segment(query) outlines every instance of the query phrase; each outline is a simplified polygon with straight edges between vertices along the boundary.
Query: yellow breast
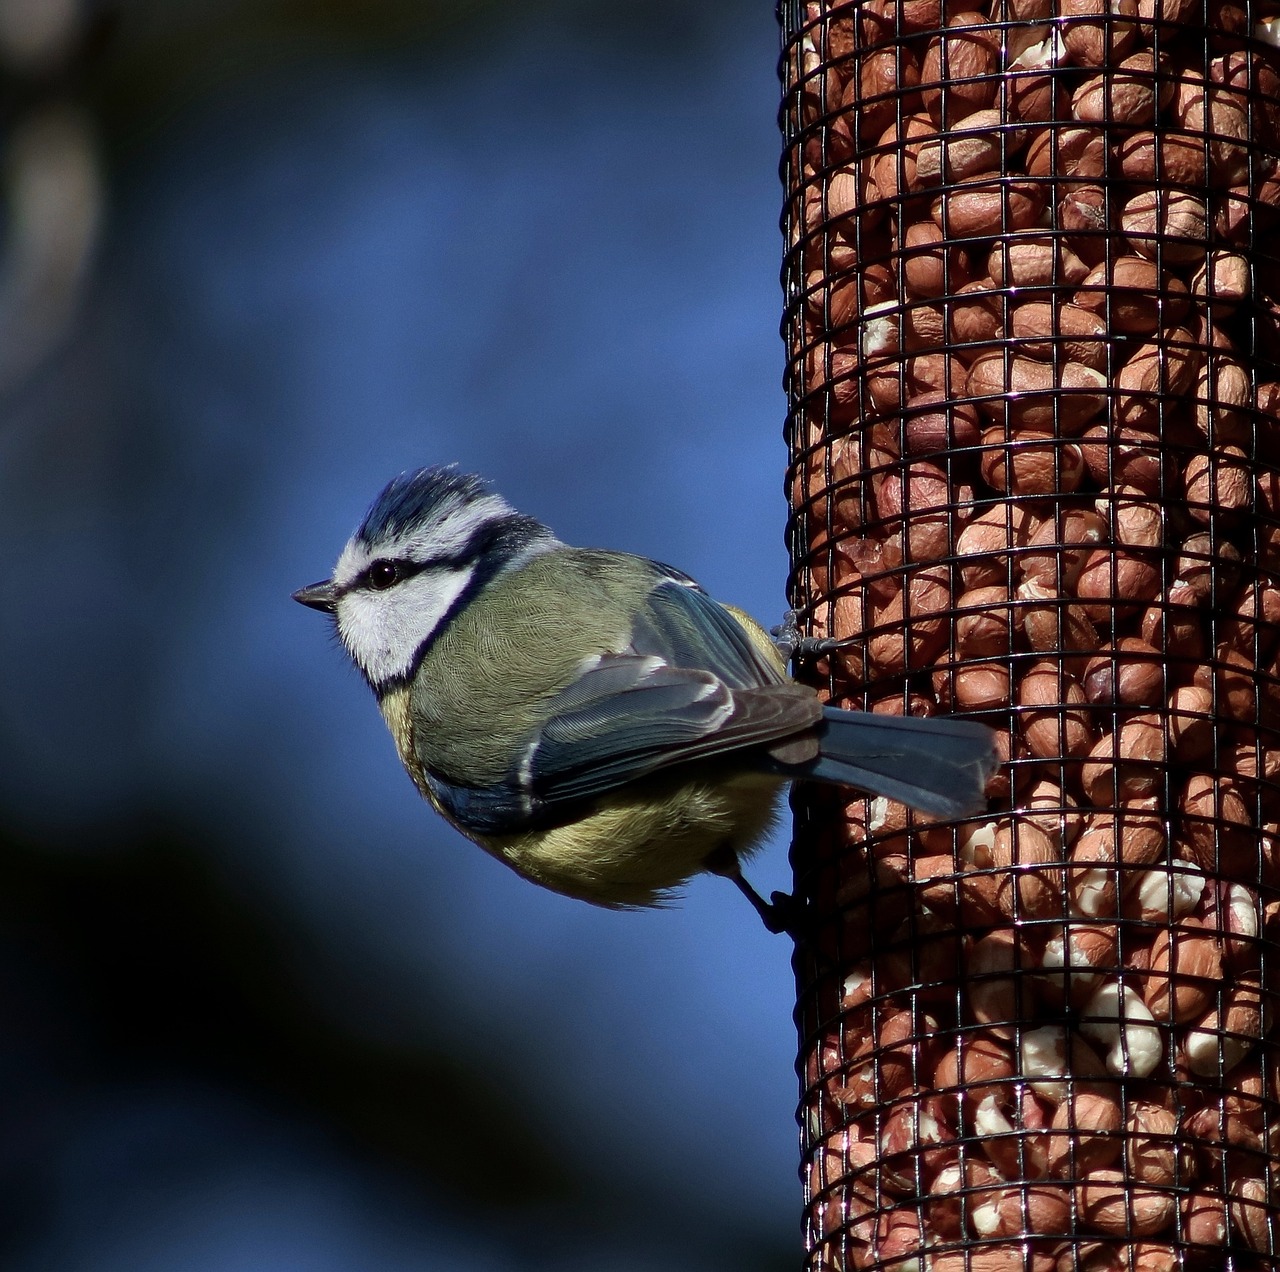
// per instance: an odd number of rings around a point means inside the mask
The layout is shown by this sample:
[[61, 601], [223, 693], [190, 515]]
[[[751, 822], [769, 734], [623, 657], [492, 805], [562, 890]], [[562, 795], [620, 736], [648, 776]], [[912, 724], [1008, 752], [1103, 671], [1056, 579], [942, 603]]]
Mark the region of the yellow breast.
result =
[[696, 782], [657, 778], [632, 784], [596, 801], [584, 816], [564, 826], [475, 841], [532, 881], [558, 892], [599, 905], [621, 907], [654, 905], [701, 870], [711, 853], [728, 845], [741, 857], [756, 849], [775, 821], [777, 797], [783, 783], [770, 775], [740, 773]]
[[379, 701], [379, 707], [395, 743], [399, 758], [420, 792], [441, 812], [427, 783], [424, 768], [416, 757], [413, 742], [413, 732], [410, 708], [410, 691], [408, 686], [402, 686], [385, 693]]

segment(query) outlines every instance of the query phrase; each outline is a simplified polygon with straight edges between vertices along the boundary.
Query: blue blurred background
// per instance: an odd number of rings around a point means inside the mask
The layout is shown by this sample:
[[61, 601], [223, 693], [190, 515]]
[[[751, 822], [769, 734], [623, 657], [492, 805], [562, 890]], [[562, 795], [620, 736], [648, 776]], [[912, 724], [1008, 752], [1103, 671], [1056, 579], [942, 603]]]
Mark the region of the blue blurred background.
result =
[[[794, 1267], [799, 1229], [790, 954], [722, 880], [698, 880], [670, 911], [614, 915], [539, 892], [444, 829], [403, 776], [370, 696], [293, 589], [324, 575], [373, 494], [397, 470], [456, 459], [572, 542], [639, 551], [679, 564], [719, 595], [776, 622], [784, 603], [776, 25], [771, 4], [730, 1], [433, 5], [429, 0], [187, 0], [183, 3], [0, 0], [5, 215], [0, 304], [0, 554], [0, 666], [0, 1262], [17, 1272], [429, 1269], [748, 1270]], [[750, 872], [763, 891], [789, 884], [782, 835]]]

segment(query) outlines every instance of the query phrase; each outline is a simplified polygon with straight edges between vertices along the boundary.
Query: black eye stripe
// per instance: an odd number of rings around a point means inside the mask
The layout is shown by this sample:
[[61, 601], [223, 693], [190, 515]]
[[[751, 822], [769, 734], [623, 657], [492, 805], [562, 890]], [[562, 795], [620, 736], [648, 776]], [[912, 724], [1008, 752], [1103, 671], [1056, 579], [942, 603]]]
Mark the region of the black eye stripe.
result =
[[[406, 557], [380, 557], [371, 562], [348, 584], [335, 590], [339, 596], [355, 591], [381, 592], [424, 572], [475, 571], [464, 596], [459, 598], [446, 617], [446, 622], [500, 567], [503, 560], [516, 554], [539, 538], [549, 537], [549, 531], [534, 519], [516, 514], [478, 523], [465, 542], [452, 550], [416, 560]], [[395, 568], [396, 576], [393, 582], [380, 587], [373, 580], [373, 570], [390, 565]]]
[[384, 591], [417, 573], [423, 568], [421, 564], [399, 558], [381, 558], [370, 563], [350, 584], [348, 590]]
[[[484, 525], [461, 547], [449, 553], [438, 554], [425, 559], [415, 560], [407, 558], [380, 558], [370, 563], [351, 584], [349, 588], [382, 591], [423, 572], [459, 570], [474, 564], [492, 536], [492, 528]], [[378, 573], [389, 567], [395, 571], [395, 577], [385, 583], [378, 583]]]
[[[407, 558], [380, 558], [370, 563], [348, 586], [344, 591], [361, 590], [384, 591], [419, 574], [439, 570], [449, 570], [460, 569], [469, 563], [471, 555], [466, 549], [450, 554], [437, 556], [424, 560], [414, 560]], [[379, 581], [380, 573], [389, 569], [394, 570], [394, 577], [384, 582]]]

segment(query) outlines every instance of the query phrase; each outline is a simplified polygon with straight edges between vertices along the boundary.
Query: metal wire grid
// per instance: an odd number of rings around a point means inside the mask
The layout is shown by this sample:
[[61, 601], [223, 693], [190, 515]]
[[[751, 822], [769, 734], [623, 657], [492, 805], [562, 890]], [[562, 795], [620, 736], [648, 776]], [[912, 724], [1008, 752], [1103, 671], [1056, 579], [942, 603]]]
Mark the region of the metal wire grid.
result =
[[[1274, 224], [1280, 109], [1267, 10], [1216, 3], [1154, 15], [1122, 49], [1123, 5], [1017, 16], [1017, 6], [921, 18], [922, 3], [857, 5], [783, 4], [784, 162], [793, 605], [839, 648], [819, 669], [834, 700], [887, 711], [967, 710], [1004, 731], [1011, 761], [992, 794], [991, 816], [1008, 818], [1011, 861], [974, 850], [988, 827], [922, 828], [890, 806], [797, 799], [796, 884], [814, 905], [814, 939], [797, 956], [809, 1267], [1052, 1268], [1275, 1266], [1276, 1052], [1269, 1038], [1280, 861], [1276, 860], [1280, 519], [1276, 492], [1277, 256], [1263, 230]], [[1089, 886], [1116, 899], [1092, 916], [1076, 892], [1071, 824], [1112, 816], [1133, 843], [1147, 821], [1159, 848], [1153, 857], [1100, 860]], [[1228, 83], [1242, 103], [1243, 132], [1169, 122], [1168, 84], [1199, 76], [1205, 85]], [[1170, 1018], [1119, 1028], [1111, 1055], [1087, 1049], [1109, 1018], [1076, 991], [1100, 983], [1140, 998], [1165, 984]], [[1153, 951], [1187, 937], [1189, 917], [1213, 935], [1217, 975], [1152, 971]], [[986, 146], [985, 170], [917, 183], [929, 135]], [[1220, 1010], [1251, 985], [1263, 1010], [1248, 1027], [1176, 1018], [1180, 994]], [[1046, 950], [1105, 928], [1105, 954], [1086, 970], [1045, 975]], [[1154, 100], [1148, 128], [1117, 117], [1121, 81]], [[1033, 1079], [1028, 1055], [1058, 1040], [1069, 1047], [1061, 1073]], [[1166, 876], [1165, 910], [1132, 908], [1133, 879]], [[1159, 1186], [1143, 1184], [1132, 1154], [1167, 1149], [1173, 1165]], [[1097, 66], [1059, 53], [1072, 29], [1105, 41]], [[1255, 909], [1257, 933], [1237, 933], [1228, 921], [1234, 885]], [[1100, 74], [1102, 107], [1083, 129], [1073, 99]], [[1159, 219], [1188, 192], [1204, 205], [1203, 225]], [[1214, 251], [1244, 265], [1244, 295], [1226, 294]], [[995, 34], [994, 50], [966, 79], [965, 44]], [[989, 223], [976, 229], [953, 211], [976, 188]], [[1220, 379], [1246, 369], [1249, 400], [1226, 403]], [[1124, 221], [1133, 199], [1153, 191], [1146, 231]], [[1011, 374], [1026, 355], [1042, 369], [1029, 391]], [[1064, 302], [1101, 321], [1067, 331]], [[1191, 911], [1174, 895], [1185, 875], [1201, 888]], [[1081, 746], [1108, 737], [1119, 753], [1088, 759]], [[1015, 256], [1038, 251], [1038, 273], [1019, 278]], [[1151, 268], [1145, 285], [1121, 276], [1136, 257]], [[1098, 1096], [1116, 1126], [1085, 1125]], [[925, 110], [920, 69], [930, 65], [937, 88]], [[1154, 541], [1129, 524], [1156, 510]], [[1018, 695], [1033, 667], [1041, 694], [1030, 702]], [[1154, 749], [1123, 743], [1135, 720]], [[1037, 825], [1059, 851], [1035, 854]], [[978, 1082], [967, 1059], [992, 1051]], [[1082, 621], [1079, 571], [1092, 573]], [[1194, 1071], [1185, 1058], [1193, 1032], [1201, 1054]], [[1150, 376], [1132, 373], [1152, 345]], [[1208, 366], [1189, 384], [1183, 361]], [[964, 125], [985, 100], [981, 130]], [[990, 534], [963, 536], [984, 517]]]

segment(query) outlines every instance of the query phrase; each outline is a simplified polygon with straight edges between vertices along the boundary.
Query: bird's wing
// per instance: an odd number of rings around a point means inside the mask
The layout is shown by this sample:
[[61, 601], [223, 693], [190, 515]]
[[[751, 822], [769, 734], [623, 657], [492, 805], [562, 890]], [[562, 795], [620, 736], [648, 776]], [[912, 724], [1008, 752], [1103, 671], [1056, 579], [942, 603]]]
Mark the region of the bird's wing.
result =
[[637, 615], [627, 648], [588, 659], [574, 681], [547, 702], [547, 717], [518, 760], [518, 766], [501, 787], [474, 788], [433, 781], [433, 791], [449, 813], [467, 829], [494, 834], [561, 819], [576, 805], [665, 768], [745, 748], [764, 746], [814, 726], [822, 717], [822, 707], [814, 692], [782, 678], [755, 648], [739, 624], [709, 596], [677, 577], [663, 577]]
[[589, 798], [663, 768], [755, 746], [763, 746], [813, 726], [821, 717], [821, 705], [812, 692], [790, 683], [733, 689], [709, 672], [671, 667], [656, 659], [631, 655], [606, 655], [551, 704], [552, 711], [529, 753], [529, 786], [544, 804]]
[[659, 657], [670, 666], [706, 670], [734, 689], [790, 683], [777, 662], [769, 659], [758, 649], [740, 622], [687, 576], [671, 567], [654, 562], [656, 582], [634, 619], [628, 652]]

